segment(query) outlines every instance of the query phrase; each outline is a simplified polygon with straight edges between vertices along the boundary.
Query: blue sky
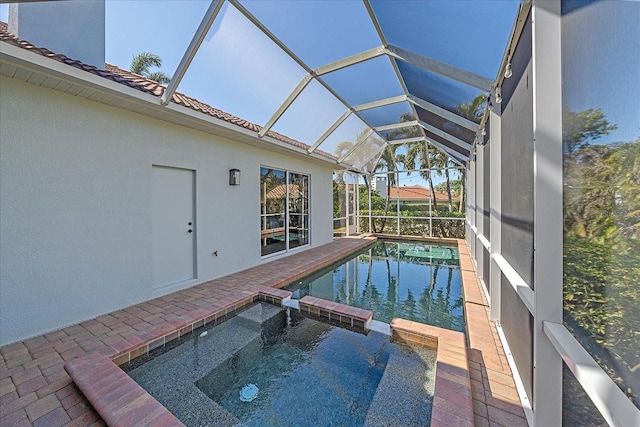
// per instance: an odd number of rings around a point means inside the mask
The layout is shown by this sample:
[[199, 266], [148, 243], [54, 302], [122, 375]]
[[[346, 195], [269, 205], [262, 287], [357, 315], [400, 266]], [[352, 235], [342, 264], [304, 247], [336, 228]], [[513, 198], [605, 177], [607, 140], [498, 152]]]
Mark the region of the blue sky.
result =
[[[307, 73], [227, 2], [223, 7], [179, 88], [181, 92], [191, 95], [216, 107], [261, 125], [266, 121]], [[244, 6], [312, 68], [379, 46], [381, 42], [362, 1], [243, 1]], [[126, 68], [135, 54], [144, 51], [154, 52], [163, 58], [163, 71], [172, 74], [208, 6], [208, 1], [166, 1], [154, 2], [153, 14], [149, 13], [149, 1], [107, 0], [107, 61]], [[413, 26], [416, 14], [429, 15], [424, 10], [427, 6], [446, 16], [456, 13], [461, 21], [446, 31], [438, 24], [445, 42], [439, 44], [423, 42], [437, 36], [428, 29], [437, 23], [433, 17], [417, 31], [389, 30], [389, 39], [416, 49], [423, 45], [434, 44], [432, 49], [422, 52], [444, 60], [458, 61], [458, 65], [473, 68], [473, 64], [460, 62], [465, 55], [447, 56], [451, 43], [457, 43], [464, 33], [463, 28], [471, 26], [474, 19], [485, 24], [502, 23], [501, 31], [489, 32], [475, 28], [471, 39], [478, 40], [478, 34], [485, 34], [481, 45], [494, 45], [489, 61], [476, 61], [477, 71], [493, 79], [504, 50], [518, 2], [481, 2], [481, 6], [458, 2], [382, 2], [372, 1], [383, 27], [398, 20]], [[273, 129], [311, 145], [345, 110], [345, 106], [317, 82], [313, 82], [275, 125]], [[381, 57], [325, 76], [325, 80], [348, 102], [356, 104], [401, 94], [402, 89], [387, 58]], [[360, 120], [352, 119], [344, 123], [321, 148], [330, 152], [341, 141], [355, 139], [366, 127]], [[138, 19], [153, 15], [153, 19]]]
[[[178, 90], [258, 124], [264, 124], [306, 73], [230, 5], [226, 3]], [[371, 1], [389, 42], [456, 66], [465, 67], [492, 79], [502, 55], [519, 1]], [[312, 68], [380, 45], [380, 41], [361, 1], [251, 1], [242, 3]], [[594, 24], [581, 26], [585, 31], [573, 33], [586, 45], [599, 50], [602, 56], [587, 55], [565, 60], [566, 64], [580, 64], [582, 78], [588, 82], [599, 81], [588, 90], [565, 90], [565, 102], [575, 110], [600, 107], [618, 129], [599, 142], [633, 140], [639, 136], [638, 108], [629, 108], [639, 98], [640, 80], [631, 70], [640, 68], [638, 57], [627, 53], [640, 51], [640, 40], [621, 33], [617, 37], [597, 31], [601, 7], [596, 4], [590, 16]], [[106, 0], [106, 61], [127, 69], [135, 54], [146, 50], [162, 56], [164, 71], [172, 75], [209, 4], [209, 0]], [[332, 122], [344, 112], [344, 106], [315, 81], [283, 116], [273, 129], [312, 144]], [[325, 76], [344, 98], [355, 104], [399, 93], [400, 88], [385, 57], [356, 66], [366, 71], [353, 80], [354, 70], [346, 69]], [[349, 119], [325, 145], [328, 152], [344, 139], [352, 139], [366, 127], [359, 120]], [[622, 27], [637, 19], [639, 7], [626, 4], [628, 11], [616, 17]], [[611, 75], [610, 63], [621, 63], [619, 75]], [[8, 5], [0, 5], [0, 19], [6, 22]], [[468, 48], [454, 49], [463, 40]]]
[[[225, 3], [178, 90], [223, 110], [259, 124], [264, 124], [306, 73], [230, 4]], [[372, 1], [372, 6], [390, 43], [456, 66], [466, 68], [493, 79], [502, 56], [518, 5], [518, 0], [477, 2], [443, 1]], [[243, 5], [312, 68], [382, 45], [362, 1], [308, 1], [242, 1]], [[147, 51], [158, 54], [163, 60], [162, 70], [172, 75], [209, 5], [208, 0], [106, 0], [106, 61], [127, 69], [136, 53]], [[312, 82], [273, 129], [311, 145], [345, 110], [345, 106], [317, 82]], [[387, 58], [381, 57], [354, 67], [326, 75], [325, 79], [349, 102], [356, 104], [400, 94], [402, 89]], [[342, 141], [355, 139], [366, 127], [358, 118], [349, 118], [321, 148], [330, 152]], [[7, 6], [0, 7], [0, 19], [7, 20]], [[421, 181], [415, 174], [405, 182], [412, 184]], [[463, 41], [467, 49], [451, 49]]]
[[[227, 2], [223, 7], [178, 90], [221, 109], [256, 123], [263, 125], [307, 73]], [[455, 2], [373, 2], [373, 6], [383, 26], [389, 29], [389, 41], [443, 61], [452, 61], [460, 67], [468, 67], [490, 78], [494, 78], [512, 25], [518, 2], [483, 2], [471, 5]], [[381, 45], [378, 35], [361, 1], [243, 1], [244, 6], [259, 19], [301, 59], [314, 68]], [[107, 61], [126, 68], [137, 52], [152, 51], [163, 58], [163, 71], [172, 74], [208, 6], [209, 1], [163, 1], [154, 11], [154, 20], [140, 20], [139, 16], [148, 15], [149, 1], [129, 1], [107, 0]], [[345, 106], [314, 80], [275, 125], [273, 129], [311, 145], [345, 110]], [[381, 57], [325, 76], [325, 80], [349, 103], [358, 104], [402, 94], [402, 89], [387, 57]], [[350, 117], [320, 148], [331, 153], [339, 143], [346, 140], [353, 141], [367, 126], [355, 117]], [[472, 40], [469, 51], [491, 56], [490, 60], [473, 58], [464, 63], [465, 54], [453, 55], [445, 53], [464, 36]], [[426, 23], [414, 22], [417, 15], [434, 16], [424, 11], [427, 6], [446, 16], [457, 16], [460, 21], [446, 29], [438, 19], [428, 18]], [[400, 178], [403, 184], [426, 184], [417, 174]], [[501, 29], [489, 33], [483, 29], [492, 22]], [[439, 37], [443, 40], [439, 44], [423, 42]], [[402, 25], [391, 31], [394, 21], [403, 21]], [[418, 30], [406, 31], [404, 22], [410, 27], [417, 25]], [[465, 36], [463, 29], [471, 26], [473, 30]], [[163, 22], [171, 22], [170, 29], [161, 27]], [[483, 22], [482, 29], [473, 23]]]
[[[638, 27], [640, 20], [640, 2], [594, 2], [585, 7], [578, 8], [563, 16], [563, 103], [576, 112], [591, 108], [600, 108], [609, 122], [617, 125], [618, 129], [605, 136], [594, 141], [595, 143], [626, 142], [633, 141], [640, 137], [640, 42]], [[608, 22], [607, 26], [602, 25], [603, 18]]]
[[[306, 73], [301, 68], [233, 7], [226, 2], [178, 90], [223, 110], [261, 125], [265, 123]], [[565, 34], [565, 43], [597, 51], [600, 55], [584, 55], [579, 48], [566, 52], [564, 60], [567, 76], [563, 92], [565, 104], [577, 112], [587, 108], [601, 108], [610, 122], [619, 125], [617, 130], [595, 142], [634, 141], [640, 134], [640, 80], [635, 70], [640, 69], [640, 38], [628, 37], [628, 31], [612, 32], [600, 25], [601, 15], [615, 9], [612, 18], [618, 28], [634, 28], [640, 18], [640, 8], [636, 2], [619, 2], [616, 8], [606, 8], [598, 2], [582, 11], [584, 21]], [[465, 68], [490, 78], [494, 78], [510, 32], [519, 1], [396, 1], [370, 0], [389, 43], [455, 66]], [[241, 1], [247, 9], [258, 18], [312, 68], [379, 46], [381, 42], [362, 1], [252, 1]], [[127, 69], [136, 53], [147, 51], [160, 55], [163, 60], [162, 70], [172, 75], [209, 5], [209, 0], [106, 0], [106, 61]], [[311, 145], [345, 110], [344, 105], [314, 80], [276, 124], [273, 129]], [[356, 104], [399, 94], [403, 91], [387, 58], [382, 57], [331, 74], [324, 77], [346, 101]], [[320, 148], [331, 153], [341, 141], [353, 141], [367, 126], [352, 115]], [[406, 110], [408, 105], [399, 104], [362, 113], [379, 125]], [[427, 184], [417, 174], [400, 176], [400, 185]], [[4, 3], [0, 8], [0, 19], [6, 22], [8, 6]], [[469, 96], [476, 91], [464, 86], [459, 90]], [[453, 90], [439, 95], [431, 91], [431, 96], [451, 97]], [[409, 87], [417, 82], [407, 81]]]

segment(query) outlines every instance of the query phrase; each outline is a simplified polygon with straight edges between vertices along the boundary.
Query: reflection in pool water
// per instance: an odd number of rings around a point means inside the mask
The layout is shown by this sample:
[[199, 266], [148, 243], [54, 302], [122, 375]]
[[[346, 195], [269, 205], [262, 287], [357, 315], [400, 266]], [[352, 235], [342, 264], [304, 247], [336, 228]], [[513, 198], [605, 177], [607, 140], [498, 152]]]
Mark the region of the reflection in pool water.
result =
[[463, 300], [461, 290], [461, 279], [458, 250], [454, 247], [436, 246], [422, 243], [385, 241], [380, 241], [339, 265], [331, 267], [291, 285], [287, 289], [294, 292], [294, 298], [298, 299], [308, 295], [374, 311], [373, 319], [388, 323], [395, 317], [399, 317], [458, 331], [464, 331]]

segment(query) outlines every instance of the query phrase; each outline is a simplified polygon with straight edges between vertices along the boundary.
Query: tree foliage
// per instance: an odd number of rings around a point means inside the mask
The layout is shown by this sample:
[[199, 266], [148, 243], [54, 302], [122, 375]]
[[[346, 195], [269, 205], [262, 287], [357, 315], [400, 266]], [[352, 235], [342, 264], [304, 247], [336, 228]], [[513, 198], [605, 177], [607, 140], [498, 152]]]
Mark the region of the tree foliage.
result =
[[[460, 178], [451, 180], [450, 185], [452, 196], [456, 197], [460, 197], [463, 184]], [[447, 182], [442, 182], [434, 186], [434, 187], [437, 192], [443, 193], [447, 191]]]
[[480, 123], [483, 114], [486, 106], [487, 98], [486, 94], [478, 94], [474, 99], [467, 103], [463, 103], [456, 106], [455, 111], [457, 114], [467, 119], [475, 122]]
[[579, 149], [585, 147], [589, 142], [608, 134], [613, 130], [617, 129], [617, 125], [612, 125], [606, 120], [603, 112], [599, 109], [588, 109], [577, 113], [571, 110], [568, 106], [563, 107], [563, 144], [566, 153], [571, 156]]
[[[462, 117], [477, 123], [480, 123], [487, 104], [487, 97], [483, 94], [478, 94], [471, 102], [460, 104], [455, 108], [455, 112]], [[461, 196], [458, 211], [462, 213], [466, 197], [466, 193], [464, 187], [464, 183], [466, 179], [466, 169], [461, 169], [461, 188], [460, 192]]]
[[590, 109], [576, 113], [565, 107], [563, 132], [564, 154], [563, 210], [564, 225], [564, 308], [567, 327], [636, 404], [640, 404], [640, 355], [637, 348], [640, 337], [640, 315], [638, 309], [640, 298], [638, 287], [640, 275], [640, 138], [632, 142], [598, 145], [589, 143], [616, 129], [599, 109]]
[[148, 52], [141, 52], [133, 57], [130, 67], [130, 71], [161, 84], [167, 84], [171, 79], [169, 75], [161, 71], [152, 71], [152, 68], [158, 68], [162, 66], [162, 60], [158, 55]]

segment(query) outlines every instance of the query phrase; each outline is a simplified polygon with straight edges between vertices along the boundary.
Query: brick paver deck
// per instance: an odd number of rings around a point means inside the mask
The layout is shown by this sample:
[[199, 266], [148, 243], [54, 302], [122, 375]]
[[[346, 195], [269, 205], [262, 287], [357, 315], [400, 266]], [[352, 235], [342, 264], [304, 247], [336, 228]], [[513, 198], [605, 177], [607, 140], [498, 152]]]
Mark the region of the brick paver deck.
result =
[[475, 427], [502, 426], [509, 427], [528, 426], [505, 353], [502, 346], [495, 324], [489, 321], [489, 308], [487, 300], [476, 273], [474, 265], [469, 254], [469, 249], [465, 240], [459, 240], [459, 245], [461, 272], [463, 281], [464, 303], [467, 331], [467, 341], [475, 423]]
[[[279, 288], [333, 262], [368, 244], [371, 240], [347, 238], [283, 258], [120, 310], [59, 330], [1, 347], [0, 374], [0, 426], [103, 426], [105, 423], [73, 382], [63, 367], [66, 362], [93, 352], [122, 363], [147, 351], [159, 342], [158, 338], [169, 339], [187, 332], [205, 322], [236, 309], [253, 300], [263, 287]], [[487, 304], [467, 303], [467, 322], [481, 326], [468, 331], [468, 354], [476, 425], [526, 425], [508, 366], [494, 328], [487, 318]]]

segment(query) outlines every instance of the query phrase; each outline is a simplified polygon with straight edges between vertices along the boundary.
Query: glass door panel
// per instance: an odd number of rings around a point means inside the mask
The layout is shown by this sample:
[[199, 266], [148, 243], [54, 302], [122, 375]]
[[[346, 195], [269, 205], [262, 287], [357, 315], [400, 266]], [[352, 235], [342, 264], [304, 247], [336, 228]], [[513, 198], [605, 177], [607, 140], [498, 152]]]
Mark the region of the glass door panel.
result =
[[289, 241], [289, 248], [305, 245], [309, 243], [309, 177], [305, 175], [294, 173], [289, 173], [288, 185], [289, 201], [288, 235]]
[[286, 232], [285, 228], [286, 206], [286, 195], [287, 191], [286, 180], [286, 172], [269, 168], [261, 167], [260, 175], [261, 207], [261, 254], [262, 256], [285, 250], [286, 250]]

